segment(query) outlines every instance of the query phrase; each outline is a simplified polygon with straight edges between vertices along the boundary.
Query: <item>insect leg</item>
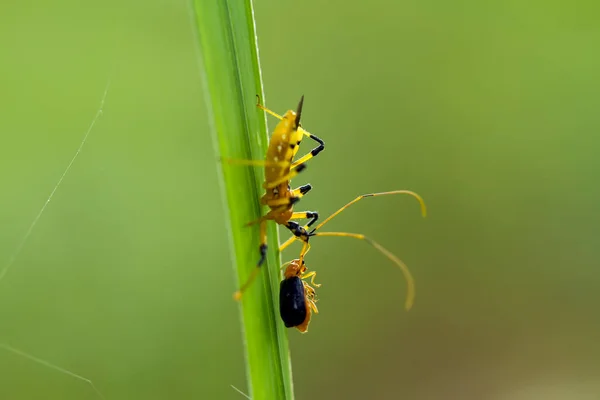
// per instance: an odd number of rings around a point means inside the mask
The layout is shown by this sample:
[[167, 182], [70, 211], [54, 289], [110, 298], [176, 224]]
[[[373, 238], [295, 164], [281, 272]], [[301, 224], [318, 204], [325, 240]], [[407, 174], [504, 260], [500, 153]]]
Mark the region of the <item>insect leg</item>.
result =
[[309, 241], [303, 241], [303, 247], [300, 254], [299, 259], [301, 262], [302, 263], [306, 255], [310, 250], [310, 244], [307, 242]]
[[305, 298], [308, 303], [309, 306], [315, 314], [318, 314], [318, 309], [316, 305], [316, 296], [314, 288], [313, 288], [305, 282], [303, 282], [303, 284], [305, 291]]
[[322, 151], [323, 151], [325, 146], [323, 140], [316, 136], [308, 132], [301, 128], [299, 129], [302, 133], [318, 143], [318, 146], [311, 150], [311, 152], [303, 156], [291, 164], [291, 169], [294, 169], [301, 165], [312, 158], [318, 155]]
[[398, 267], [399, 267], [403, 274], [407, 283], [407, 292], [405, 304], [405, 307], [408, 311], [412, 306], [414, 302], [415, 292], [415, 286], [414, 279], [410, 271], [404, 262], [380, 244], [362, 234], [342, 232], [321, 232], [317, 233], [314, 233], [313, 236], [324, 236], [347, 237], [353, 238], [365, 241], [389, 259]]
[[290, 219], [310, 219], [310, 221], [305, 225], [304, 229], [305, 231], [307, 227], [309, 227], [313, 224], [318, 220], [319, 216], [318, 212], [309, 211], [305, 211], [303, 212], [294, 212], [291, 217]]
[[263, 223], [264, 221], [271, 220], [273, 219], [272, 212], [273, 211], [269, 211], [268, 213], [262, 216], [258, 219], [251, 221], [245, 224], [245, 226], [249, 226], [260, 223]]
[[239, 159], [225, 158], [224, 161], [229, 164], [232, 165], [256, 166], [263, 167], [287, 167], [291, 163], [288, 161], [278, 161], [278, 162], [267, 160], [261, 160]]
[[296, 219], [311, 219], [305, 226], [301, 226], [301, 225], [294, 221], [288, 221], [285, 225], [290, 231], [293, 235], [301, 240], [306, 241], [308, 237], [307, 229], [311, 226], [318, 220], [319, 216], [318, 212], [308, 211], [302, 212], [293, 212], [289, 220]]
[[296, 236], [292, 236], [282, 244], [281, 244], [279, 248], [279, 252], [281, 252], [291, 245], [297, 238]]
[[319, 312], [314, 300], [310, 299], [309, 300], [309, 304], [312, 310], [315, 314], [318, 314]]
[[[310, 232], [315, 232], [340, 213], [352, 205], [361, 200], [368, 197], [375, 197], [384, 195], [401, 194], [407, 194], [415, 197], [418, 201], [421, 207], [422, 216], [426, 216], [426, 207], [424, 202], [422, 198], [417, 194], [411, 191], [405, 190], [396, 190], [398, 191], [382, 192], [376, 193], [366, 194], [359, 196], [339, 209], [328, 217]], [[300, 239], [295, 236], [288, 239], [287, 241], [280, 245], [279, 250], [280, 252], [284, 250], [292, 244], [295, 240]], [[310, 225], [306, 225], [303, 229], [308, 229]]]
[[261, 266], [264, 262], [266, 258], [267, 250], [267, 221], [265, 220], [260, 222], [260, 244], [259, 249], [260, 253], [260, 257], [259, 261], [256, 266], [250, 274], [246, 281], [234, 295], [234, 299], [240, 300], [244, 291], [251, 285], [260, 272]]
[[301, 172], [306, 169], [306, 165], [304, 164], [300, 164], [294, 169], [285, 175], [282, 176], [275, 180], [263, 183], [263, 188], [265, 189], [272, 189], [287, 181], [289, 181], [299, 174]]
[[266, 257], [267, 251], [267, 222], [266, 220], [261, 222], [260, 227], [260, 243], [259, 247], [260, 257], [258, 264], [257, 262], [257, 267], [260, 267], [264, 262]]
[[282, 116], [281, 116], [264, 106], [260, 103], [260, 96], [256, 94], [257, 102], [256, 106], [262, 110], [266, 112], [280, 120], [283, 119]]
[[312, 185], [308, 184], [304, 185], [292, 190], [292, 197], [302, 197], [312, 189]]
[[359, 196], [339, 209], [328, 217], [316, 227], [313, 230], [313, 232], [317, 230], [323, 226], [332, 219], [346, 209], [352, 205], [365, 198], [370, 197], [374, 197], [387, 195], [402, 194], [407, 194], [417, 199], [419, 203], [421, 208], [421, 212], [424, 218], [426, 215], [426, 206], [423, 200], [417, 193], [407, 190], [398, 190], [396, 191], [382, 192], [376, 193], [364, 194]]
[[[340, 213], [357, 202], [367, 197], [372, 197], [396, 194], [407, 194], [416, 198], [421, 206], [422, 215], [426, 216], [426, 207], [424, 202], [420, 196], [412, 191], [404, 190], [397, 191], [383, 192], [367, 194], [359, 196], [339, 209], [310, 231], [309, 236], [326, 236], [349, 237], [365, 241], [384, 255], [401, 269], [407, 283], [407, 296], [405, 304], [406, 309], [410, 309], [413, 304], [415, 295], [414, 280], [407, 266], [397, 257], [378, 243], [364, 235], [360, 234], [341, 232], [315, 232]], [[292, 241], [298, 239], [303, 240], [303, 238], [292, 237], [280, 246], [280, 251], [288, 247]], [[300, 257], [302, 260], [308, 249], [308, 242], [305, 241]]]
[[312, 271], [308, 273], [301, 276], [301, 279], [306, 279], [311, 278], [311, 282], [310, 280], [311, 285], [315, 286], [316, 287], [320, 287], [321, 285], [314, 282], [314, 280], [316, 276], [316, 271]]

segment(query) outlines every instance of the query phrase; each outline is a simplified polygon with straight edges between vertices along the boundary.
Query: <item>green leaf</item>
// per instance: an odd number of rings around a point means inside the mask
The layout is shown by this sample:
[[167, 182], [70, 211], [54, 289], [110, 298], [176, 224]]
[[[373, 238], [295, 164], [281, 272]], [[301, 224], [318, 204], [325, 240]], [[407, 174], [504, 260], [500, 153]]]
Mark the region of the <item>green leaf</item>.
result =
[[[219, 161], [227, 158], [264, 160], [268, 142], [265, 113], [256, 107], [256, 94], [263, 95], [252, 4], [250, 0], [194, 0], [194, 13], [199, 41], [203, 75], [211, 120], [213, 136]], [[245, 343], [249, 394], [254, 400], [271, 399], [293, 399], [291, 368], [286, 329], [279, 319], [277, 308], [281, 261], [278, 250], [278, 234], [276, 224], [268, 223], [269, 248], [266, 264], [253, 285], [245, 292], [241, 302], [241, 319]], [[236, 283], [238, 287], [244, 282], [258, 260], [259, 236], [258, 226], [244, 227], [245, 223], [259, 218], [262, 210], [258, 200], [262, 194], [261, 184], [264, 180], [264, 172], [262, 168], [231, 165], [218, 161], [226, 207], [232, 252], [231, 257], [237, 277]]]

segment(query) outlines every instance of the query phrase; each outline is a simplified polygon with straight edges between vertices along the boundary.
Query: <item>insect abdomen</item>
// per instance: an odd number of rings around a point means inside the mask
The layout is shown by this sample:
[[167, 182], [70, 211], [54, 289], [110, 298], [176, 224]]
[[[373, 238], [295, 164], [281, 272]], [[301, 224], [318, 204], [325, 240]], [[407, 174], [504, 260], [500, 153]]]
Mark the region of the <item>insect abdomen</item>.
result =
[[295, 327], [302, 324], [307, 317], [307, 307], [304, 290], [304, 286], [302, 280], [298, 277], [296, 276], [283, 280], [280, 285], [280, 315], [286, 327]]

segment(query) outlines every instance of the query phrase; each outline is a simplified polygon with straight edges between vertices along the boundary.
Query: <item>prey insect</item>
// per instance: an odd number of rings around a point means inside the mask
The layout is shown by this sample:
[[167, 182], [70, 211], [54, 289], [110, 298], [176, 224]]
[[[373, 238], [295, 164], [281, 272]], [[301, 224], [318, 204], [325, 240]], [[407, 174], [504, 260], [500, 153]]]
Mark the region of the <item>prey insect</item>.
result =
[[[295, 235], [301, 234], [301, 225], [291, 220], [300, 219], [308, 219], [309, 221], [306, 226], [312, 226], [318, 219], [318, 213], [310, 211], [294, 212], [293, 207], [303, 196], [311, 190], [312, 186], [308, 184], [292, 189], [290, 185], [291, 180], [306, 168], [306, 162], [320, 153], [324, 148], [324, 142], [319, 138], [303, 129], [300, 123], [302, 112], [304, 95], [300, 100], [296, 111], [288, 110], [282, 117], [259, 103], [261, 99], [257, 96], [257, 107], [280, 120], [271, 136], [265, 160], [228, 160], [229, 163], [234, 164], [253, 166], [260, 166], [265, 168], [265, 181], [263, 185], [266, 193], [260, 198], [260, 203], [269, 207], [269, 211], [257, 220], [251, 221], [246, 225], [260, 224], [260, 233], [259, 260], [255, 268], [245, 282], [235, 294], [234, 297], [239, 300], [245, 290], [249, 287], [260, 271], [260, 267], [264, 263], [267, 251], [267, 221], [271, 220], [286, 227]], [[319, 144], [309, 152], [294, 162], [294, 158], [305, 135]]]
[[[407, 289], [405, 307], [408, 311], [413, 306], [415, 295], [415, 286], [414, 279], [406, 264], [395, 255], [377, 242], [363, 234], [344, 232], [316, 232], [323, 226], [352, 205], [365, 198], [389, 195], [404, 194], [412, 196], [419, 202], [422, 215], [426, 217], [426, 206], [422, 198], [414, 192], [407, 190], [392, 191], [366, 194], [359, 196], [336, 211], [311, 230], [309, 225], [298, 228], [299, 234], [293, 236], [280, 246], [280, 251], [284, 250], [296, 240], [303, 241], [303, 246], [299, 258], [293, 261], [286, 271], [284, 282], [291, 276], [291, 272], [295, 272], [300, 279], [312, 278], [311, 283], [314, 284], [315, 271], [307, 274], [304, 259], [310, 249], [309, 238], [316, 236], [324, 236], [347, 237], [363, 240], [380, 252], [399, 268], [402, 272], [406, 281]], [[289, 299], [290, 304], [295, 302], [292, 300], [298, 297], [299, 287], [297, 283], [282, 284], [280, 290], [280, 312], [286, 326], [290, 323], [298, 321], [300, 317], [295, 315], [292, 308], [288, 304], [282, 305], [282, 298]], [[306, 320], [298, 325], [289, 325], [298, 327], [302, 332], [306, 331], [310, 317], [309, 308], [316, 312], [318, 311], [314, 305], [314, 289], [303, 281], [306, 306]], [[295, 270], [289, 270], [290, 266], [295, 266]], [[287, 290], [288, 294], [281, 293]]]
[[[307, 272], [304, 260], [295, 259], [285, 265], [284, 279], [280, 282], [280, 316], [287, 328], [295, 327], [302, 333], [306, 333], [311, 317], [311, 311], [318, 314], [318, 309], [316, 305], [316, 296], [314, 287], [322, 286], [313, 282], [317, 272]], [[310, 284], [304, 280], [311, 278]]]

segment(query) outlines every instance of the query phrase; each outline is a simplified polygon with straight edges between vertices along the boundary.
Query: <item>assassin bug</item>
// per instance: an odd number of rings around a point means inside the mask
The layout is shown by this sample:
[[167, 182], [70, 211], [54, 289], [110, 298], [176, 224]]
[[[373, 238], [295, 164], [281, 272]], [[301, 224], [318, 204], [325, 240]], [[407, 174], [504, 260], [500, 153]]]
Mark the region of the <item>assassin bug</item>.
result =
[[[300, 234], [293, 236], [280, 246], [280, 251], [284, 250], [296, 240], [303, 241], [303, 246], [299, 258], [290, 264], [296, 266], [300, 279], [304, 279], [310, 277], [314, 280], [315, 272], [305, 274], [306, 268], [304, 262], [304, 258], [310, 249], [309, 239], [314, 236], [326, 236], [349, 237], [365, 241], [380, 252], [401, 269], [407, 283], [407, 291], [405, 307], [408, 311], [412, 306], [414, 302], [415, 292], [415, 287], [414, 280], [407, 266], [395, 255], [377, 242], [362, 234], [343, 232], [316, 232], [323, 226], [347, 208], [361, 200], [368, 197], [374, 197], [387, 195], [406, 194], [416, 198], [420, 205], [423, 217], [426, 217], [426, 207], [422, 198], [414, 192], [406, 190], [397, 190], [395, 191], [373, 193], [361, 195], [345, 205], [332, 214], [310, 231], [307, 230], [310, 226], [299, 227]], [[306, 290], [305, 294], [307, 305], [306, 321], [298, 325], [304, 329], [302, 332], [306, 331], [310, 317], [308, 306], [314, 306], [314, 290], [307, 284], [303, 282]], [[297, 283], [282, 284], [280, 290], [280, 303], [282, 297], [291, 298], [297, 297], [299, 293], [293, 293], [294, 289], [299, 287]], [[294, 311], [290, 311], [290, 307], [283, 308], [280, 304], [280, 310], [281, 316], [288, 327], [288, 318], [291, 322], [295, 316]], [[281, 291], [288, 290], [290, 293], [283, 295]], [[288, 275], [288, 270], [286, 270], [286, 279]], [[316, 307], [312, 308], [316, 312]]]
[[[265, 168], [265, 181], [262, 185], [266, 193], [260, 198], [260, 203], [269, 207], [270, 211], [257, 220], [251, 221], [246, 225], [260, 224], [260, 244], [259, 249], [260, 257], [256, 267], [247, 280], [235, 294], [234, 297], [239, 300], [243, 292], [247, 289], [258, 274], [266, 256], [267, 248], [267, 221], [271, 220], [286, 227], [295, 235], [301, 235], [301, 226], [291, 219], [309, 219], [307, 226], [312, 226], [318, 219], [318, 213], [309, 211], [299, 212], [294, 212], [293, 207], [304, 195], [312, 189], [311, 185], [307, 184], [294, 189], [290, 188], [290, 180], [296, 176], [306, 168], [306, 162], [320, 153], [324, 148], [324, 142], [319, 138], [303, 129], [300, 124], [303, 105], [304, 95], [300, 100], [296, 111], [288, 110], [282, 117], [259, 103], [261, 98], [257, 95], [257, 107], [280, 120], [274, 130], [269, 142], [265, 160], [228, 160], [228, 163], [253, 166], [261, 166]], [[293, 161], [304, 135], [317, 142], [318, 146], [297, 160]]]
[[[317, 272], [308, 272], [303, 259], [295, 259], [288, 263], [284, 273], [284, 278], [280, 284], [280, 315], [284, 323], [287, 328], [295, 327], [302, 333], [306, 333], [311, 317], [311, 312], [318, 313], [316, 302], [316, 296], [314, 287], [322, 286], [313, 282]], [[311, 277], [311, 282], [309, 285], [305, 280]]]

